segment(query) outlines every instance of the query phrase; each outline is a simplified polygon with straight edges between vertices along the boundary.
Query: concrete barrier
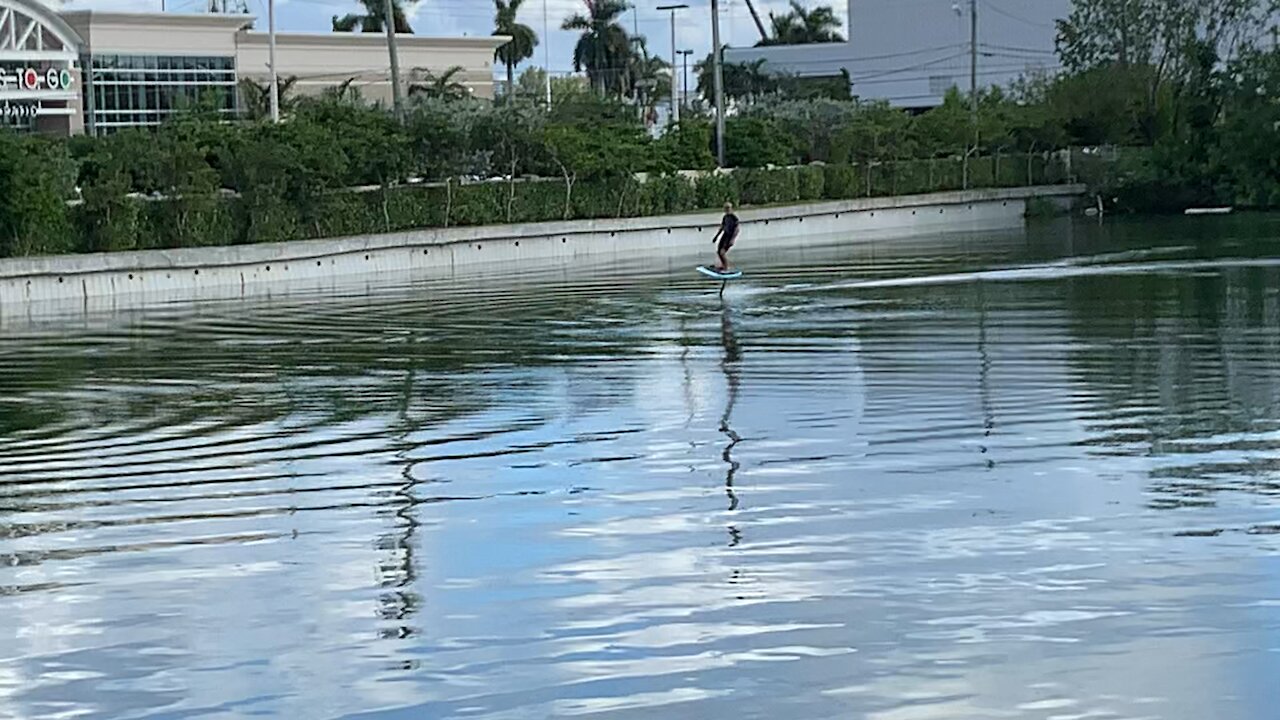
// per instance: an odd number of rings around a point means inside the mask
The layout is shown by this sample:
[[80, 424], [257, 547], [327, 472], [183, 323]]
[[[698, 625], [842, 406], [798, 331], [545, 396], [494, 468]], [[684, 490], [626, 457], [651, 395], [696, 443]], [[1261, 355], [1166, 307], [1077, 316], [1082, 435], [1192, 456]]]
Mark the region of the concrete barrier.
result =
[[[695, 254], [710, 255], [709, 244], [719, 222], [720, 212], [687, 215], [418, 230], [365, 236], [268, 244], [8, 259], [0, 261], [0, 317], [28, 316], [72, 310], [110, 310], [187, 300], [262, 297], [335, 288], [346, 281], [460, 275], [511, 263], [574, 263], [588, 257]], [[1038, 198], [1066, 206], [1085, 191], [1080, 185], [949, 192], [914, 196], [886, 197], [741, 210], [744, 246], [775, 248], [875, 240], [951, 230], [1001, 229], [1022, 224], [1028, 199]]]

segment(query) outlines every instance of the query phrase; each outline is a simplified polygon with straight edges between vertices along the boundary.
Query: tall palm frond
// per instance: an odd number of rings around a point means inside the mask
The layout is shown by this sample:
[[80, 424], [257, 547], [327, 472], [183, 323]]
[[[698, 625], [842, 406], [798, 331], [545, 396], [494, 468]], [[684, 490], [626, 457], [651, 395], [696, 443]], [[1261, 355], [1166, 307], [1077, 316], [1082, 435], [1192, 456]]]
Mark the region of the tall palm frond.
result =
[[468, 86], [456, 79], [458, 75], [464, 71], [463, 66], [454, 66], [437, 75], [427, 68], [415, 68], [411, 70], [408, 91], [408, 96], [419, 96], [448, 100], [457, 100], [470, 97], [471, 91]]
[[577, 30], [583, 32], [574, 48], [574, 66], [576, 70], [586, 70], [593, 86], [600, 92], [623, 92], [626, 66], [632, 55], [631, 38], [617, 20], [631, 6], [623, 0], [583, 0], [587, 12], [576, 14], [566, 19], [562, 25], [563, 30]]
[[508, 36], [512, 39], [495, 50], [494, 58], [506, 66], [507, 74], [507, 93], [514, 96], [514, 69], [520, 62], [533, 56], [535, 49], [539, 42], [536, 34], [529, 26], [519, 23], [517, 19], [518, 11], [525, 0], [495, 0], [495, 28], [494, 35]]
[[[365, 11], [361, 13], [350, 13], [344, 16], [332, 16], [331, 22], [332, 30], [336, 32], [385, 32], [385, 11], [383, 0], [359, 0]], [[392, 0], [393, 20], [396, 34], [412, 34], [413, 30], [408, 22], [401, 0]]]
[[785, 14], [777, 16], [770, 14], [772, 36], [757, 44], [762, 45], [787, 45], [844, 42], [844, 37], [838, 32], [841, 24], [830, 6], [820, 6], [810, 10], [795, 0], [790, 1], [791, 10]]

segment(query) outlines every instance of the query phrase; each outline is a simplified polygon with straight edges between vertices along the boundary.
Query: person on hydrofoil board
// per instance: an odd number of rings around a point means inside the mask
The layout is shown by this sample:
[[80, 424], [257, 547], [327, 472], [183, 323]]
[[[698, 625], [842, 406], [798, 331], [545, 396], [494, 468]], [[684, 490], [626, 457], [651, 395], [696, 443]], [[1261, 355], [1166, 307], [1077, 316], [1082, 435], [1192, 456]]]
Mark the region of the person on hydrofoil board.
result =
[[717, 255], [719, 263], [714, 269], [720, 273], [725, 273], [729, 272], [728, 253], [734, 245], [738, 236], [740, 227], [739, 219], [733, 212], [733, 203], [726, 203], [724, 207], [725, 214], [720, 227], [713, 238], [713, 244], [717, 245]]

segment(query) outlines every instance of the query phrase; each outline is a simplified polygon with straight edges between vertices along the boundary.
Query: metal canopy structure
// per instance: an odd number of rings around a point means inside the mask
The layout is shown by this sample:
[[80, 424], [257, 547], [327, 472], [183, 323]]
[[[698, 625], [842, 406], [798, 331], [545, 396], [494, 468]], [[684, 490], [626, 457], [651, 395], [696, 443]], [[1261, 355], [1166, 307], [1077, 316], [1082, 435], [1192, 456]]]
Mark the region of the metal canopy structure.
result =
[[67, 22], [48, 7], [34, 0], [0, 0], [0, 125], [28, 129], [68, 131], [77, 121], [79, 96], [77, 63], [82, 43], [78, 35]]
[[71, 62], [78, 59], [80, 39], [72, 28], [59, 16], [43, 4], [28, 0], [0, 0], [0, 61], [52, 61]]

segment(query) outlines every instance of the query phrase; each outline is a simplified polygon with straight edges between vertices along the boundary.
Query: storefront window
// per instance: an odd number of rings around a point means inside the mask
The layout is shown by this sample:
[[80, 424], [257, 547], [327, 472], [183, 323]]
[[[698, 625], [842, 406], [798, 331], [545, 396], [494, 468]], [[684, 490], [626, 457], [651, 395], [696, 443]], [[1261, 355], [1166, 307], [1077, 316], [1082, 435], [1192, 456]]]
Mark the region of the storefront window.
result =
[[91, 58], [94, 101], [92, 112], [92, 128], [101, 135], [125, 127], [158, 125], [176, 112], [203, 106], [231, 117], [236, 113], [236, 77], [234, 59], [229, 57], [142, 56], [100, 55]]

